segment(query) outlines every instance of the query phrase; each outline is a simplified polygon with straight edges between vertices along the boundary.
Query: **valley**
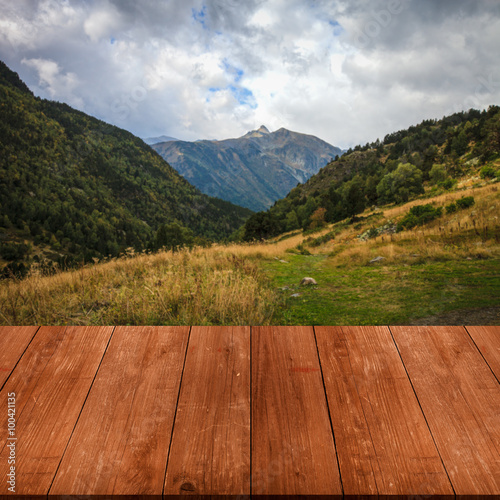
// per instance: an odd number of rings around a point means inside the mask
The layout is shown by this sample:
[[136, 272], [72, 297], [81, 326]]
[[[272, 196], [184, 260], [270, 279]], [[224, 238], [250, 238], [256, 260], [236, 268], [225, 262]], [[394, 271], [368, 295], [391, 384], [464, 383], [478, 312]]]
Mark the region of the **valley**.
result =
[[[163, 142], [150, 147], [134, 135], [59, 103], [36, 98], [15, 73], [2, 64], [0, 74], [0, 101], [2, 106], [0, 180], [0, 324], [169, 324], [198, 325], [338, 324], [499, 323], [500, 273], [500, 107], [492, 106], [424, 122], [341, 154], [316, 138], [282, 129], [270, 133], [264, 126], [237, 139], [223, 141]], [[219, 187], [224, 177], [239, 200], [252, 199], [260, 213], [202, 193], [155, 152], [195, 158], [200, 176], [208, 175]], [[325, 150], [318, 156], [307, 156], [304, 144], [313, 142]], [[312, 277], [318, 285], [300, 286], [303, 277]], [[242, 166], [243, 159], [252, 158], [251, 168]], [[212, 168], [215, 157], [220, 167]]]
[[[376, 211], [365, 211], [356, 226], [344, 221], [328, 225], [313, 233], [294, 232], [260, 243], [214, 245], [209, 248], [186, 248], [176, 252], [161, 251], [154, 254], [132, 254], [85, 266], [78, 270], [45, 276], [34, 268], [28, 278], [0, 283], [0, 324], [155, 324], [208, 325], [327, 324], [331, 325], [364, 324], [498, 324], [500, 317], [500, 225], [497, 214], [500, 203], [500, 185], [496, 182], [483, 182], [473, 179], [475, 186], [453, 193], [428, 198], [424, 201], [441, 207], [465, 196], [474, 196], [475, 207], [447, 215], [416, 229], [393, 234], [382, 234], [366, 240], [360, 238], [370, 229], [396, 223], [420, 200], [396, 207], [381, 207]], [[301, 278], [312, 276], [319, 285], [300, 286]]]

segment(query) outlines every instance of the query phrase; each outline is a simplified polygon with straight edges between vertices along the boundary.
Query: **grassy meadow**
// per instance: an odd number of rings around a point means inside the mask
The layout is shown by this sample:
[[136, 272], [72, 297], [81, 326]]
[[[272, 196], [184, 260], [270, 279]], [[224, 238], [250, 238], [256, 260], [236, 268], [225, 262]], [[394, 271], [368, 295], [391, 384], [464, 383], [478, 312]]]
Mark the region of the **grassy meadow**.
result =
[[[498, 323], [500, 316], [500, 192], [498, 183], [484, 182], [482, 186], [463, 184], [462, 189], [416, 200], [404, 205], [367, 210], [353, 224], [346, 221], [328, 225], [308, 235], [299, 231], [262, 243], [221, 245], [152, 254], [132, 254], [44, 277], [35, 267], [24, 280], [5, 280], [0, 283], [0, 323], [12, 325], [31, 324], [98, 324], [255, 325], [278, 324], [405, 324], [416, 322], [463, 324], [475, 318], [479, 324]], [[443, 215], [425, 225], [395, 233], [391, 230], [413, 205], [431, 204], [444, 207], [462, 196], [473, 196], [476, 202], [472, 207]], [[307, 276], [314, 278], [319, 285], [300, 287], [300, 280]], [[376, 256], [384, 259], [371, 263]]]

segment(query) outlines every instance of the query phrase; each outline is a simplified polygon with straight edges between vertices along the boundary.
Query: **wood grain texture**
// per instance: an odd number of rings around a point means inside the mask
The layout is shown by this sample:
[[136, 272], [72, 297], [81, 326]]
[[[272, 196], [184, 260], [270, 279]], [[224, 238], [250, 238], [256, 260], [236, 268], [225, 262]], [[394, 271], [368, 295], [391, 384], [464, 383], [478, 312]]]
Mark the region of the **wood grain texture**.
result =
[[466, 329], [484, 358], [495, 375], [498, 381], [500, 381], [500, 326], [467, 326]]
[[36, 326], [0, 326], [0, 390], [9, 376], [38, 329]]
[[[18, 438], [16, 450], [16, 495], [46, 495], [48, 491], [88, 393], [114, 327], [41, 327], [1, 392], [0, 408], [6, 408], [6, 394], [16, 393], [16, 434]], [[6, 437], [3, 432], [0, 438], [0, 475], [5, 478], [7, 471], [7, 458], [9, 451], [6, 446]], [[6, 429], [6, 411], [0, 413], [0, 429]], [[0, 484], [0, 494], [7, 494], [7, 482], [3, 480]]]
[[345, 495], [453, 495], [454, 493], [390, 333], [387, 327], [316, 327], [315, 330], [336, 443]]
[[117, 327], [115, 331], [83, 411], [50, 491], [50, 495], [148, 495], [161, 497], [173, 422], [189, 331], [189, 327]]
[[164, 490], [165, 495], [187, 494], [236, 496], [250, 494], [250, 327], [192, 327], [175, 422]]
[[342, 490], [317, 351], [312, 327], [252, 327], [252, 495], [342, 495]]
[[412, 327], [398, 326], [391, 329], [440, 453], [457, 495], [500, 495], [500, 386], [466, 331], [463, 327]]

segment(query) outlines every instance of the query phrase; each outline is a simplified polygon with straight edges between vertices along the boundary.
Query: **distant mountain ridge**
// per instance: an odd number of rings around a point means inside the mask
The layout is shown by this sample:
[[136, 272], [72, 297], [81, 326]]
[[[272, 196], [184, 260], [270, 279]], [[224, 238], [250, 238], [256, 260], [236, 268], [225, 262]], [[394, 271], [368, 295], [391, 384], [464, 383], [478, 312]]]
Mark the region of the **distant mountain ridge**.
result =
[[160, 135], [162, 136], [143, 138], [144, 142], [149, 145], [153, 145], [159, 143], [171, 141], [177, 141], [178, 139], [168, 136], [164, 135]]
[[216, 141], [203, 140], [194, 142], [180, 141], [172, 141], [151, 145], [173, 168], [204, 193], [255, 210], [266, 210], [276, 201], [284, 196], [299, 183], [305, 182], [335, 157], [342, 154], [342, 150], [314, 136], [291, 131], [284, 128], [271, 132], [263, 125], [256, 130], [251, 131], [239, 138]]

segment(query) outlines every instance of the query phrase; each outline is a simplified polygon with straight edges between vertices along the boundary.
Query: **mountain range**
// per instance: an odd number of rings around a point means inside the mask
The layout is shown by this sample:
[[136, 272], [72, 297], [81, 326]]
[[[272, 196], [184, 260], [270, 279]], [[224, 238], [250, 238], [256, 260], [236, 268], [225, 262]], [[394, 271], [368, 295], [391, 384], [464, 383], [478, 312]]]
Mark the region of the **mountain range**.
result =
[[159, 143], [171, 141], [177, 141], [178, 139], [168, 136], [164, 135], [160, 135], [162, 136], [144, 138], [143, 140], [146, 144], [151, 145], [153, 145]]
[[342, 150], [314, 136], [290, 131], [284, 128], [271, 132], [264, 126], [250, 132], [239, 138], [216, 141], [203, 140], [194, 142], [180, 141], [170, 141], [153, 144], [152, 148], [156, 151], [187, 180], [207, 195], [214, 196], [256, 211], [268, 209], [274, 202], [283, 197], [299, 183], [305, 182], [335, 157], [342, 155]]

